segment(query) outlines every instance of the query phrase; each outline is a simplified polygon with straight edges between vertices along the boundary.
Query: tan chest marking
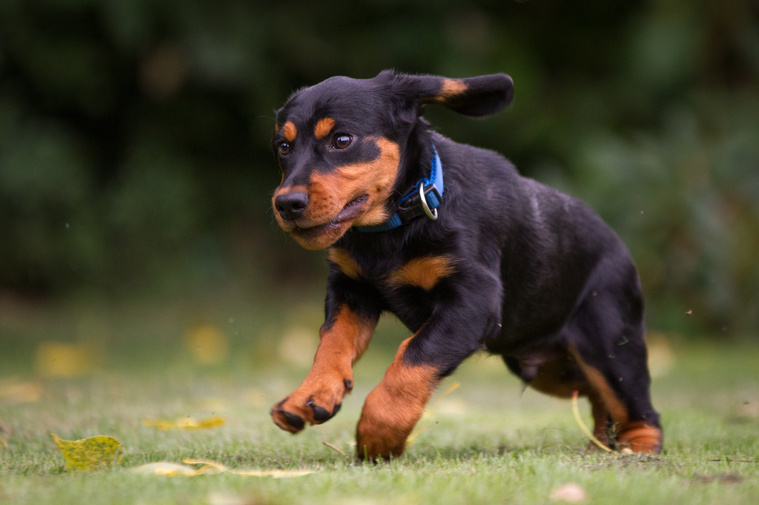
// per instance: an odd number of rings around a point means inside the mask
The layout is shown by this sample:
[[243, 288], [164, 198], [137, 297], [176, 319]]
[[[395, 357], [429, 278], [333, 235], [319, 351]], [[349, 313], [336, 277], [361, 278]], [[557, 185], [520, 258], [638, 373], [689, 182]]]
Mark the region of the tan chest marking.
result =
[[455, 272], [455, 268], [453, 259], [445, 256], [424, 256], [426, 257], [416, 258], [410, 261], [389, 275], [388, 280], [388, 284], [393, 287], [408, 286], [413, 286], [420, 287], [427, 291], [431, 290], [440, 280], [451, 275]]
[[356, 280], [363, 275], [363, 271], [361, 268], [349, 254], [346, 250], [337, 247], [333, 247], [328, 250], [327, 255], [328, 260], [337, 265], [342, 272], [349, 277]]

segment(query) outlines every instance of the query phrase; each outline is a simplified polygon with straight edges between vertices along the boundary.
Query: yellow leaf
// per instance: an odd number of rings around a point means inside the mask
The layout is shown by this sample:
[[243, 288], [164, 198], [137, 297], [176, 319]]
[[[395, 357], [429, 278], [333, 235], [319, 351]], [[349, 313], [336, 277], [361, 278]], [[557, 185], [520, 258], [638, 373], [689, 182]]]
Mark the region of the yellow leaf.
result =
[[35, 403], [39, 401], [42, 391], [42, 387], [39, 383], [31, 382], [16, 382], [18, 381], [8, 382], [5, 381], [0, 384], [0, 401], [6, 402], [10, 404]]
[[218, 417], [213, 417], [202, 419], [196, 419], [192, 417], [183, 417], [173, 421], [164, 419], [146, 419], [142, 421], [145, 426], [157, 428], [162, 430], [181, 429], [204, 429], [216, 427], [223, 425], [226, 422], [224, 418]]
[[142, 474], [162, 476], [197, 476], [200, 472], [192, 467], [170, 462], [155, 462], [132, 468], [131, 471]]
[[231, 470], [226, 466], [220, 463], [212, 461], [213, 460], [197, 459], [186, 458], [181, 461], [185, 464], [194, 465], [204, 465], [203, 468], [212, 468], [219, 471], [224, 472]]
[[35, 350], [35, 370], [40, 377], [71, 377], [86, 374], [93, 371], [98, 360], [98, 354], [93, 347], [83, 344], [73, 344], [49, 341], [40, 343]]
[[117, 439], [107, 436], [96, 436], [80, 440], [73, 441], [63, 440], [51, 433], [53, 438], [64, 456], [65, 460], [66, 468], [70, 470], [93, 470], [103, 468], [109, 468], [120, 463], [121, 457], [121, 444]]
[[268, 477], [277, 479], [282, 478], [292, 478], [299, 477], [315, 473], [318, 471], [316, 470], [276, 470], [230, 470], [230, 472], [236, 475], [245, 476], [264, 477]]
[[[225, 465], [214, 461], [201, 459], [188, 459], [181, 461], [185, 464], [180, 464], [165, 462], [152, 463], [133, 468], [132, 471], [144, 474], [163, 476], [187, 476], [192, 477], [205, 474], [210, 474], [225, 473], [243, 476], [278, 478], [286, 478], [299, 477], [317, 472], [317, 470], [261, 470], [245, 469], [241, 470], [229, 468]], [[200, 468], [194, 469], [188, 465], [200, 465]]]
[[201, 325], [189, 331], [185, 335], [185, 344], [195, 360], [200, 364], [209, 365], [222, 363], [227, 357], [229, 353], [229, 345], [228, 338], [218, 328], [208, 325]]

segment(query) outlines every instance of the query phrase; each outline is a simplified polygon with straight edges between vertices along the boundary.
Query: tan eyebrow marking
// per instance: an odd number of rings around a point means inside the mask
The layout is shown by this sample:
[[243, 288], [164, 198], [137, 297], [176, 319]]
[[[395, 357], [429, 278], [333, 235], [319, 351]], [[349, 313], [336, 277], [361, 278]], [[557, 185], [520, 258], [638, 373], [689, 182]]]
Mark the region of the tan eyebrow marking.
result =
[[322, 139], [326, 137], [331, 132], [335, 125], [335, 120], [331, 118], [323, 118], [317, 122], [314, 131], [314, 135], [316, 139]]
[[283, 135], [286, 140], [290, 142], [294, 141], [297, 135], [297, 128], [292, 121], [287, 121], [284, 125], [282, 129], [283, 131]]

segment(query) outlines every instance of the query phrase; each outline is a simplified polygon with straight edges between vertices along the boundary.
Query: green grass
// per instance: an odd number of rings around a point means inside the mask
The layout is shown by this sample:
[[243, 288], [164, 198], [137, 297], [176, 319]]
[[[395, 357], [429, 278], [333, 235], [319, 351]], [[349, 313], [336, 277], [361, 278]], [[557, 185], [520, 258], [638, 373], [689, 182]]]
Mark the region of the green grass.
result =
[[[759, 346], [721, 343], [676, 344], [654, 384], [654, 400], [663, 417], [666, 451], [659, 457], [586, 453], [586, 441], [572, 415], [570, 403], [523, 390], [497, 359], [476, 355], [447, 383], [460, 382], [460, 388], [438, 402], [428, 422], [402, 459], [379, 465], [357, 463], [322, 444], [326, 441], [352, 455], [354, 430], [362, 403], [392, 357], [392, 346], [407, 335], [396, 323], [384, 324], [377, 341], [356, 368], [356, 389], [335, 419], [294, 437], [276, 428], [267, 416], [270, 405], [294, 389], [307, 370], [307, 364], [282, 361], [276, 336], [292, 330], [285, 321], [297, 320], [314, 329], [318, 326], [319, 307], [301, 306], [275, 314], [248, 312], [242, 307], [211, 310], [203, 319], [226, 330], [233, 353], [223, 365], [194, 365], [182, 345], [182, 333], [197, 317], [179, 311], [168, 314], [159, 306], [141, 313], [100, 308], [74, 316], [65, 309], [41, 322], [35, 316], [0, 327], [8, 338], [0, 346], [0, 386], [28, 382], [41, 386], [41, 397], [32, 403], [15, 403], [0, 395], [0, 501], [15, 504], [330, 504], [551, 504], [551, 492], [568, 482], [582, 486], [591, 504], [756, 504], [759, 491]], [[39, 378], [32, 369], [34, 346], [47, 339], [77, 340], [84, 326], [109, 335], [98, 344], [104, 361], [93, 372], [74, 378]], [[101, 434], [117, 437], [125, 448], [119, 468], [91, 473], [69, 472], [49, 433], [69, 440]], [[317, 474], [281, 480], [220, 474], [191, 477], [164, 477], [135, 474], [133, 467], [156, 461], [180, 462], [185, 458], [208, 458], [239, 469], [317, 469]], [[206, 430], [160, 431], [142, 424], [145, 418], [205, 417], [214, 415], [225, 417], [225, 426]], [[584, 400], [581, 409], [590, 423]]]

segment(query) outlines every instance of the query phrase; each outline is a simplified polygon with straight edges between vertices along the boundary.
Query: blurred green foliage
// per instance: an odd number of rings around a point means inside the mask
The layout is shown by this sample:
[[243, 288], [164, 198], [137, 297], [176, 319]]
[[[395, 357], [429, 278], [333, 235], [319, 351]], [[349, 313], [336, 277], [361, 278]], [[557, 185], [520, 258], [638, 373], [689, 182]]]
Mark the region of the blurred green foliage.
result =
[[393, 0], [269, 3], [246, 0], [214, 2], [191, 0], [4, 0], [0, 5], [0, 290], [62, 296], [84, 289], [108, 293], [153, 287], [161, 279], [181, 277], [180, 285], [222, 283], [242, 275], [257, 289], [319, 276], [320, 256], [300, 251], [274, 227], [267, 201], [279, 177], [268, 146], [274, 111], [293, 89], [338, 74], [369, 78], [384, 68], [457, 77], [500, 71], [510, 73], [516, 82], [516, 101], [509, 111], [479, 122], [430, 108], [427, 115], [443, 133], [455, 139], [499, 150], [516, 162], [521, 171], [585, 199], [624, 237], [640, 266], [652, 326], [670, 330], [707, 331], [717, 336], [759, 331], [759, 4], [750, 0], [636, 0], [624, 2]]

